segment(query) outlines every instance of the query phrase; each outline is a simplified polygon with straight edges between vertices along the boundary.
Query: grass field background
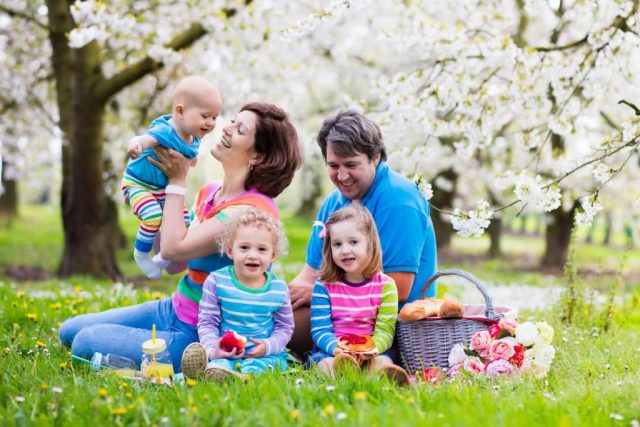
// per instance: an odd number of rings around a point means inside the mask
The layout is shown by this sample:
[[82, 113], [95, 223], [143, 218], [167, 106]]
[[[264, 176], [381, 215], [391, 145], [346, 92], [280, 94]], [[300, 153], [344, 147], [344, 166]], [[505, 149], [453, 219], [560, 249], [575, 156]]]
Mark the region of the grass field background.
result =
[[[401, 390], [386, 380], [353, 374], [330, 380], [314, 371], [293, 370], [282, 375], [267, 375], [244, 382], [233, 381], [223, 385], [201, 383], [170, 387], [125, 381], [115, 375], [97, 374], [84, 365], [71, 362], [68, 349], [58, 342], [57, 327], [68, 316], [161, 298], [172, 292], [177, 276], [151, 281], [140, 276], [127, 247], [117, 254], [126, 279], [119, 283], [76, 276], [61, 280], [52, 275], [60, 259], [63, 239], [57, 210], [44, 207], [22, 207], [20, 218], [0, 228], [0, 348], [2, 352], [0, 425], [210, 425], [251, 426], [262, 425], [475, 425], [525, 426], [534, 425], [614, 425], [637, 426], [640, 419], [640, 344], [639, 251], [580, 243], [576, 245], [574, 267], [582, 273], [572, 282], [566, 276], [537, 271], [534, 261], [543, 248], [541, 239], [529, 236], [506, 236], [502, 246], [508, 258], [489, 262], [481, 256], [489, 242], [485, 239], [454, 239], [451, 252], [459, 257], [442, 257], [441, 268], [460, 267], [490, 282], [506, 284], [518, 283], [536, 287], [559, 286], [576, 289], [581, 297], [571, 300], [565, 298], [541, 311], [522, 310], [521, 319], [545, 320], [555, 328], [556, 357], [547, 378], [517, 378], [478, 379], [462, 376], [438, 387], [424, 386]], [[311, 221], [284, 214], [284, 220], [290, 242], [289, 254], [280, 258], [273, 269], [290, 280], [302, 264]], [[50, 274], [46, 280], [18, 281], [7, 275], [7, 266], [36, 268]], [[131, 240], [138, 222], [124, 210], [120, 219]], [[595, 289], [614, 303], [594, 305], [588, 295]], [[570, 324], [560, 320], [570, 306], [574, 313]], [[440, 290], [445, 293], [450, 285], [443, 279]], [[624, 276], [615, 280], [618, 269]]]

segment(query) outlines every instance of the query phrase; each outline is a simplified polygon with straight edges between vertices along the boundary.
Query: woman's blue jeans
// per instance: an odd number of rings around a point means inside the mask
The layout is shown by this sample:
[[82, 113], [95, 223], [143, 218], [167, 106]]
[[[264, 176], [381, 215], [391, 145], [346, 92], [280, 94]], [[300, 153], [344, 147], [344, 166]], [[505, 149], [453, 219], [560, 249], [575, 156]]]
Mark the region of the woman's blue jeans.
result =
[[138, 305], [113, 309], [98, 313], [85, 314], [73, 317], [64, 321], [59, 330], [59, 335], [63, 344], [71, 346], [72, 354], [82, 357], [91, 358], [94, 352], [111, 353], [125, 356], [141, 364], [142, 348], [143, 342], [151, 339], [152, 324], [156, 325], [157, 337], [165, 340], [172, 359], [175, 372], [180, 372], [181, 359], [183, 351], [190, 343], [198, 341], [197, 327], [180, 321], [173, 308], [171, 297], [160, 300], [146, 302]]

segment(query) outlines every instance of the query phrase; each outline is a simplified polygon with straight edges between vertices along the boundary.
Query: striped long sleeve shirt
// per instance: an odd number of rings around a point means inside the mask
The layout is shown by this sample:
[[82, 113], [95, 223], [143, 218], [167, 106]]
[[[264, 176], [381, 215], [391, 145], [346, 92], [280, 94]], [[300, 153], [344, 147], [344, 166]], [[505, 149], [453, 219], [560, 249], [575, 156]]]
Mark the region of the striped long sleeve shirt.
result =
[[[268, 277], [264, 286], [259, 289], [248, 288], [237, 281], [232, 265], [211, 273], [204, 283], [202, 298], [200, 302], [197, 327], [200, 340], [207, 350], [207, 354], [217, 347], [221, 336], [228, 330], [233, 330], [244, 337], [264, 340], [266, 348], [265, 356], [283, 352], [293, 333], [293, 317], [288, 286], [284, 281], [270, 272], [266, 273]], [[249, 351], [256, 345], [248, 339], [245, 350]]]
[[324, 283], [318, 279], [314, 286], [311, 304], [311, 332], [312, 338], [317, 347], [332, 356], [337, 345], [338, 337], [346, 334], [371, 335], [380, 354], [391, 348], [397, 319], [398, 295], [394, 280], [383, 273], [378, 273], [372, 279], [361, 284], [351, 284], [344, 281], [339, 281], [335, 283]]

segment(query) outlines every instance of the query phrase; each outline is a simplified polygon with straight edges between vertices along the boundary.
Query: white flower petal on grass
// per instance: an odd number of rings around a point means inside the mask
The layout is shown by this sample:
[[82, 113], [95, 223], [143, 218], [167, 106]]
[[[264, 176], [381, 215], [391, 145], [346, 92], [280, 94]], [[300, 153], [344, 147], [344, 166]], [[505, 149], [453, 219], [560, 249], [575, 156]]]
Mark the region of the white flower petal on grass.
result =
[[624, 419], [624, 417], [622, 415], [614, 413], [611, 413], [610, 416], [612, 419], [620, 421]]
[[340, 412], [336, 414], [336, 420], [341, 421], [346, 419], [347, 418], [347, 414], [344, 412]]

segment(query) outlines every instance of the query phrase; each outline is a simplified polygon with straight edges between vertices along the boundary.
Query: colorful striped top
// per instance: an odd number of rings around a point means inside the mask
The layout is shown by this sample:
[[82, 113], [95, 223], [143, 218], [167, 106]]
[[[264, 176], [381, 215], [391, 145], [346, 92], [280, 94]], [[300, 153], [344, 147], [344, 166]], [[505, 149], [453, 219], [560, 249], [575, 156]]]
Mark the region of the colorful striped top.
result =
[[397, 319], [398, 296], [395, 281], [390, 277], [381, 272], [372, 278], [357, 284], [351, 283], [343, 280], [335, 283], [327, 283], [317, 280], [314, 286], [311, 304], [311, 333], [313, 341], [317, 347], [328, 354], [333, 355], [339, 337], [346, 334], [371, 335], [380, 354], [389, 349], [392, 343]]
[[267, 277], [265, 285], [259, 289], [248, 288], [239, 282], [231, 265], [211, 273], [205, 282], [198, 319], [198, 333], [200, 341], [205, 347], [208, 353], [217, 348], [221, 335], [228, 330], [232, 330], [248, 339], [244, 351], [250, 351], [255, 345], [249, 338], [263, 339], [266, 347], [265, 356], [278, 354], [284, 351], [293, 333], [294, 326], [292, 309], [287, 283], [269, 271]]
[[[192, 260], [187, 263], [188, 273], [179, 280], [177, 289], [172, 298], [174, 311], [180, 320], [191, 325], [197, 325], [198, 315], [198, 305], [202, 297], [202, 285], [210, 273], [224, 267], [232, 264], [232, 260], [223, 254], [217, 252], [206, 256]], [[224, 223], [228, 221], [234, 210], [242, 209], [252, 206], [262, 210], [279, 219], [278, 210], [273, 199], [259, 192], [255, 189], [251, 189], [232, 199], [214, 207], [214, 198], [216, 193], [222, 185], [222, 181], [213, 181], [203, 186], [200, 190], [193, 205], [192, 212], [193, 219], [190, 228], [204, 221], [214, 217]]]

